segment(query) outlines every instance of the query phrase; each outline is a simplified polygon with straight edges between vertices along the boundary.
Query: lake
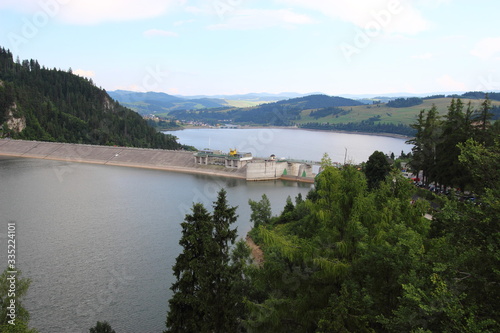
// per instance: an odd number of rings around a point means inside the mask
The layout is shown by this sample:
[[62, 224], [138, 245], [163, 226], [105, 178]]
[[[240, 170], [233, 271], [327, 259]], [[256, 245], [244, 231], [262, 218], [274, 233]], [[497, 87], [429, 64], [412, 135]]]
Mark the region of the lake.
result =
[[176, 173], [153, 170], [31, 159], [0, 157], [0, 209], [1, 213], [0, 238], [0, 257], [5, 269], [7, 250], [7, 223], [13, 221], [16, 225], [16, 261], [24, 276], [33, 280], [24, 304], [31, 314], [30, 324], [42, 333], [86, 332], [98, 321], [107, 321], [119, 333], [160, 332], [164, 329], [171, 284], [174, 280], [171, 268], [182, 248], [177, 244], [181, 234], [180, 224], [193, 202], [203, 202], [208, 209], [216, 199], [217, 192], [222, 187], [227, 188], [229, 204], [238, 207], [238, 235], [243, 236], [250, 230], [248, 198], [259, 200], [264, 192], [270, 198], [275, 215], [281, 212], [289, 195], [293, 198], [299, 193], [306, 195], [312, 185], [278, 181], [248, 183], [242, 180]]
[[[274, 214], [280, 213], [288, 196], [306, 195], [312, 185], [281, 181], [247, 182], [242, 180], [141, 169], [22, 158], [0, 157], [0, 257], [2, 263], [6, 263], [8, 222], [14, 222], [16, 226], [16, 262], [23, 275], [33, 280], [24, 304], [31, 314], [30, 324], [42, 333], [87, 333], [96, 322], [107, 320], [118, 333], [163, 332], [170, 295], [170, 287], [174, 279], [171, 268], [181, 250], [178, 244], [181, 234], [180, 224], [193, 202], [201, 202], [210, 209], [219, 189], [227, 188], [229, 204], [238, 207], [237, 233], [243, 237], [250, 229], [248, 199], [259, 200], [264, 192], [270, 199]], [[202, 148], [223, 149], [235, 148], [262, 156], [274, 153], [279, 156], [318, 161], [326, 150], [334, 160], [342, 161], [347, 147], [349, 160], [363, 161], [376, 149], [387, 152], [410, 151], [402, 139], [373, 136], [282, 129], [218, 130], [202, 130], [175, 131], [181, 142]]]
[[190, 145], [200, 149], [208, 148], [221, 150], [227, 152], [231, 149], [237, 148], [239, 151], [250, 152], [255, 156], [262, 157], [267, 157], [274, 153], [279, 158], [287, 158], [305, 160], [320, 161], [324, 153], [328, 153], [332, 161], [343, 163], [344, 159], [356, 163], [367, 161], [369, 156], [377, 149], [389, 155], [393, 152], [397, 158], [402, 152], [409, 153], [412, 146], [405, 143], [406, 139], [375, 135], [355, 134], [297, 129], [277, 128], [261, 128], [259, 129], [191, 129], [163, 132], [176, 136], [182, 144]]

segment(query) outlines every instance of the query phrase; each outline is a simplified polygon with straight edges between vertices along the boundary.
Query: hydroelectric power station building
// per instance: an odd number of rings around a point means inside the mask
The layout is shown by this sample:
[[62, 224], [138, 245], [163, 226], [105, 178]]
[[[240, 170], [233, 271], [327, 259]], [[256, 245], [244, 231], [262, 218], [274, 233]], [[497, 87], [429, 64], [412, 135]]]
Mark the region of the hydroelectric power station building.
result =
[[224, 154], [222, 151], [205, 149], [194, 154], [196, 164], [207, 166], [212, 165], [223, 166], [229, 169], [246, 169], [246, 180], [253, 180], [292, 179], [300, 178], [303, 180], [314, 178], [313, 169], [314, 162], [292, 161], [283, 159], [277, 160], [273, 154], [268, 159], [258, 158], [254, 158], [250, 152], [238, 152], [236, 149], [230, 150], [229, 154]]

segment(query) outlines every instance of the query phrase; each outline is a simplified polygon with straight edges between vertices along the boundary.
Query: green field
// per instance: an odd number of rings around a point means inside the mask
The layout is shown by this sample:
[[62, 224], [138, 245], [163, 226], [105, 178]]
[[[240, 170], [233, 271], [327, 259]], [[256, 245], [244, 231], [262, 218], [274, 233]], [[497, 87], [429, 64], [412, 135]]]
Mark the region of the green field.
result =
[[[435, 99], [424, 100], [424, 103], [416, 106], [403, 108], [397, 108], [387, 107], [386, 104], [370, 105], [365, 105], [349, 107], [340, 107], [345, 110], [351, 110], [351, 112], [345, 115], [333, 116], [332, 115], [325, 117], [316, 119], [308, 115], [315, 110], [304, 110], [301, 114], [301, 119], [296, 121], [297, 124], [303, 124], [311, 122], [322, 123], [333, 123], [331, 124], [341, 123], [358, 122], [379, 116], [381, 117], [377, 120], [382, 123], [401, 124], [409, 125], [414, 123], [419, 112], [423, 109], [429, 110], [435, 104], [439, 113], [442, 115], [446, 114], [452, 98], [439, 98]], [[473, 107], [478, 108], [483, 100], [471, 100]], [[493, 106], [500, 106], [500, 101], [491, 101]], [[465, 104], [470, 100], [462, 99]]]
[[252, 107], [267, 103], [271, 103], [273, 101], [259, 101], [239, 100], [229, 100], [225, 99], [226, 103], [230, 106], [233, 106], [239, 108], [245, 108]]

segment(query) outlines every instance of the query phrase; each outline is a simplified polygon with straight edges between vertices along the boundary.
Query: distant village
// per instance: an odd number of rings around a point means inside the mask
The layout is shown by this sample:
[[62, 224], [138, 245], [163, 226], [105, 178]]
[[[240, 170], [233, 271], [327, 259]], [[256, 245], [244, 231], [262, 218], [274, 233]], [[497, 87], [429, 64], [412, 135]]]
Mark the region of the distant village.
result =
[[208, 124], [204, 122], [196, 121], [185, 121], [169, 119], [152, 114], [142, 116], [145, 120], [154, 122], [158, 125], [155, 127], [161, 127], [162, 123], [169, 123], [174, 122], [177, 126], [182, 127], [200, 127], [211, 128], [232, 129], [238, 129], [242, 127], [240, 125], [228, 124], [225, 123], [217, 124], [215, 126]]

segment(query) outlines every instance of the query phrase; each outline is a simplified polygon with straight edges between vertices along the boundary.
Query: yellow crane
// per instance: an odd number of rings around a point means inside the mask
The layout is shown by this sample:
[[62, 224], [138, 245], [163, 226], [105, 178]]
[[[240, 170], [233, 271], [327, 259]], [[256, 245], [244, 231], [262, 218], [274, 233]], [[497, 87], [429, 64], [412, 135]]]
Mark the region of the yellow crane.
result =
[[229, 156], [236, 156], [237, 154], [237, 149], [230, 149]]

